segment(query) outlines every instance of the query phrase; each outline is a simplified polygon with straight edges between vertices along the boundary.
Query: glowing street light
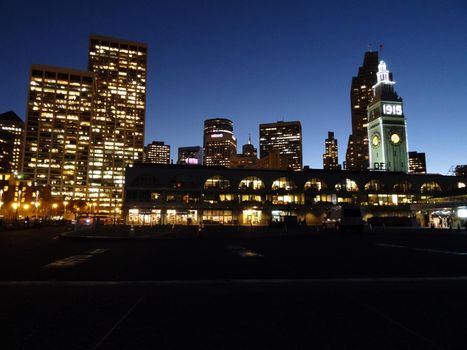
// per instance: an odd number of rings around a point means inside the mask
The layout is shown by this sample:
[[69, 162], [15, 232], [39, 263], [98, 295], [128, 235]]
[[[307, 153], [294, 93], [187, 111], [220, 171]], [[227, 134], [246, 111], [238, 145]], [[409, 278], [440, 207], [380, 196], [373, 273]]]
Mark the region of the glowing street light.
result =
[[63, 201], [64, 211], [63, 217], [65, 220], [66, 212], [66, 208], [68, 204], [68, 201], [64, 200], [66, 201]]
[[17, 201], [16, 203], [12, 203], [14, 204], [13, 207], [15, 210], [15, 220], [17, 220], [18, 214], [18, 210], [21, 204], [21, 194], [22, 192], [20, 188], [18, 191], [18, 196]]
[[0, 189], [0, 211], [4, 203], [3, 200], [3, 189]]
[[35, 195], [35, 205], [34, 203], [35, 208], [35, 212], [36, 220], [38, 219], [38, 215], [39, 199], [39, 190], [36, 190]]

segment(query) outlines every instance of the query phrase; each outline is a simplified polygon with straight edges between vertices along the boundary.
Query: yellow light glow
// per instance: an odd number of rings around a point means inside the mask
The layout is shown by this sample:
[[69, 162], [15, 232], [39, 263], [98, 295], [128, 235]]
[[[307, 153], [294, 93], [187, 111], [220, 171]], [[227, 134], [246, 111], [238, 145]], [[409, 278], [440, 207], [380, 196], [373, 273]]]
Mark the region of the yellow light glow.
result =
[[53, 203], [52, 206], [52, 208], [56, 209], [58, 206], [58, 204], [57, 203]]
[[394, 144], [398, 144], [400, 141], [400, 137], [397, 133], [393, 133], [395, 134], [392, 134], [390, 138], [391, 138], [391, 140]]

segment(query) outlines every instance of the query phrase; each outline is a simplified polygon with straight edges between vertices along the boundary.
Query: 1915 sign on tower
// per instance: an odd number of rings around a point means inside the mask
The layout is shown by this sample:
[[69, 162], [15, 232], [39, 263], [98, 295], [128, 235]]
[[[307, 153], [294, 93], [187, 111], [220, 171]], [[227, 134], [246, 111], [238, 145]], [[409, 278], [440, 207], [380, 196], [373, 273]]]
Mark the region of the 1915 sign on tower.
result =
[[371, 170], [379, 170], [408, 172], [408, 149], [406, 125], [406, 121], [403, 108], [403, 100], [399, 97], [394, 89], [394, 83], [384, 61], [379, 62], [377, 76], [377, 83], [373, 86], [374, 96], [372, 101], [368, 106], [368, 120], [369, 158]]

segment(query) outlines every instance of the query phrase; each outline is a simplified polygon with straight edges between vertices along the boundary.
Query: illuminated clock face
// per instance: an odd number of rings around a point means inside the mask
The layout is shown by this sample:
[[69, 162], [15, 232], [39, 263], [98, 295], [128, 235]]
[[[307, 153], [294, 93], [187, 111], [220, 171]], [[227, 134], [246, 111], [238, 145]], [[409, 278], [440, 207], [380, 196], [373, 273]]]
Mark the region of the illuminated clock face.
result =
[[380, 138], [379, 134], [374, 134], [371, 140], [372, 145], [375, 147], [377, 147], [378, 146], [380, 142]]
[[401, 141], [401, 139], [398, 133], [392, 133], [390, 137], [391, 142], [394, 144], [399, 144]]
[[383, 104], [383, 113], [386, 115], [396, 115], [401, 116], [402, 114], [402, 105], [396, 104]]

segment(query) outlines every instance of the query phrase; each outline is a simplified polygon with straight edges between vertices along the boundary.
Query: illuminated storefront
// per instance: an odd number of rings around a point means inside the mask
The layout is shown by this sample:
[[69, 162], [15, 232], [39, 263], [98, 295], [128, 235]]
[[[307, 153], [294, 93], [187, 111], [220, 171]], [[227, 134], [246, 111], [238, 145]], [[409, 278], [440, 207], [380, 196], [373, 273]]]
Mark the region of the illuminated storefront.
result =
[[243, 210], [242, 215], [242, 224], [245, 225], [257, 225], [264, 224], [262, 221], [262, 211], [257, 209], [246, 209], [248, 210]]
[[161, 209], [130, 209], [128, 217], [129, 221], [129, 224], [140, 225], [156, 225], [161, 224]]

